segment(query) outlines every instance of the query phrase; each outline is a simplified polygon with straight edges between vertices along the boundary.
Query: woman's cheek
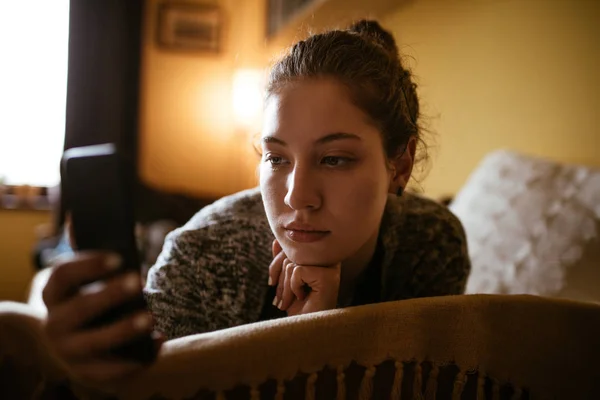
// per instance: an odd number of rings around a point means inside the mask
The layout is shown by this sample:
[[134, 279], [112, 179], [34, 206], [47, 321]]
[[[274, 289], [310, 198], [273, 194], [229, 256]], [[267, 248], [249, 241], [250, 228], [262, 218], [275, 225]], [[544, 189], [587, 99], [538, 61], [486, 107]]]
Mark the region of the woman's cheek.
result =
[[279, 201], [278, 197], [281, 197], [282, 202], [285, 195], [285, 175], [277, 171], [273, 171], [269, 166], [261, 168], [259, 183], [260, 182], [261, 191], [263, 195], [263, 202], [273, 204]]
[[266, 213], [272, 230], [275, 230], [277, 220], [284, 208], [285, 190], [285, 181], [278, 175], [281, 175], [267, 166], [265, 169], [261, 168], [261, 173], [259, 181], [262, 198]]

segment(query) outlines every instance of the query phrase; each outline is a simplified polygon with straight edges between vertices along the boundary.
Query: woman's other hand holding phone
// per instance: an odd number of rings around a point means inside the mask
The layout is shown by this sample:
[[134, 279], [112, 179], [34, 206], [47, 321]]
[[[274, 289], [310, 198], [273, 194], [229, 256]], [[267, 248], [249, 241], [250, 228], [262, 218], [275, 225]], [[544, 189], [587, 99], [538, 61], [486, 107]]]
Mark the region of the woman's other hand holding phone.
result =
[[[73, 377], [90, 384], [103, 385], [117, 383], [122, 379], [143, 368], [143, 364], [130, 360], [119, 359], [109, 354], [111, 350], [141, 335], [147, 335], [152, 331], [153, 321], [150, 313], [142, 310], [106, 326], [88, 327], [89, 323], [113, 308], [142, 294], [142, 284], [138, 272], [130, 272], [123, 274], [114, 274], [121, 266], [121, 258], [117, 255], [106, 252], [87, 251], [75, 253], [56, 262], [43, 292], [43, 298], [48, 311], [44, 327], [51, 348], [63, 361]], [[163, 343], [160, 338], [155, 340], [158, 347]]]

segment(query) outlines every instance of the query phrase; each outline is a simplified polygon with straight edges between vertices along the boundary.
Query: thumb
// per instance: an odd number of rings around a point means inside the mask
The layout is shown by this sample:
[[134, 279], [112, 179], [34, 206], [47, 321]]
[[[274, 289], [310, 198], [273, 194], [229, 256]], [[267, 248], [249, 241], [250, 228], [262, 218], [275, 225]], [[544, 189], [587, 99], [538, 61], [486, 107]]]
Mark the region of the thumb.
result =
[[76, 250], [77, 246], [75, 242], [75, 233], [70, 212], [67, 212], [65, 216], [64, 229], [66, 231], [67, 239], [68, 243], [71, 248], [71, 249]]
[[155, 350], [158, 352], [162, 346], [164, 342], [168, 341], [167, 340], [166, 336], [162, 333], [158, 331], [153, 331], [152, 333], [152, 337], [154, 344]]
[[277, 239], [274, 239], [272, 245], [272, 254], [273, 258], [282, 251], [282, 248]]

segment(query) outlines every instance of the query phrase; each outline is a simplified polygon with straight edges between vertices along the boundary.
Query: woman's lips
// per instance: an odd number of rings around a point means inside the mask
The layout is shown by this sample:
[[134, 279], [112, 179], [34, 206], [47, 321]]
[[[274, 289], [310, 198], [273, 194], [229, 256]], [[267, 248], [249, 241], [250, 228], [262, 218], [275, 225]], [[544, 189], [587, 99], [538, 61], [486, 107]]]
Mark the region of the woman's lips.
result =
[[295, 242], [304, 243], [309, 243], [319, 241], [326, 237], [331, 233], [328, 231], [311, 231], [291, 229], [286, 229], [286, 234], [289, 239]]

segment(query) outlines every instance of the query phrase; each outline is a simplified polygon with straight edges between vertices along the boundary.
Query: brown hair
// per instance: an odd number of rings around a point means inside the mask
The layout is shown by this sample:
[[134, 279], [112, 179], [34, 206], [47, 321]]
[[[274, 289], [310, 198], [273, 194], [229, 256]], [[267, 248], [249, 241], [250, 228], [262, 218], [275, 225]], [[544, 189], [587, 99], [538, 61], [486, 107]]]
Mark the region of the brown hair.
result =
[[271, 69], [267, 89], [267, 96], [278, 92], [286, 83], [302, 78], [334, 77], [348, 88], [353, 102], [368, 115], [374, 124], [381, 132], [386, 156], [391, 158], [401, 153], [411, 137], [415, 137], [422, 147], [424, 144], [419, 126], [420, 110], [416, 89], [417, 85], [412, 81], [410, 71], [403, 67], [394, 37], [376, 21], [360, 20], [344, 30], [335, 30], [313, 35], [295, 44]]

